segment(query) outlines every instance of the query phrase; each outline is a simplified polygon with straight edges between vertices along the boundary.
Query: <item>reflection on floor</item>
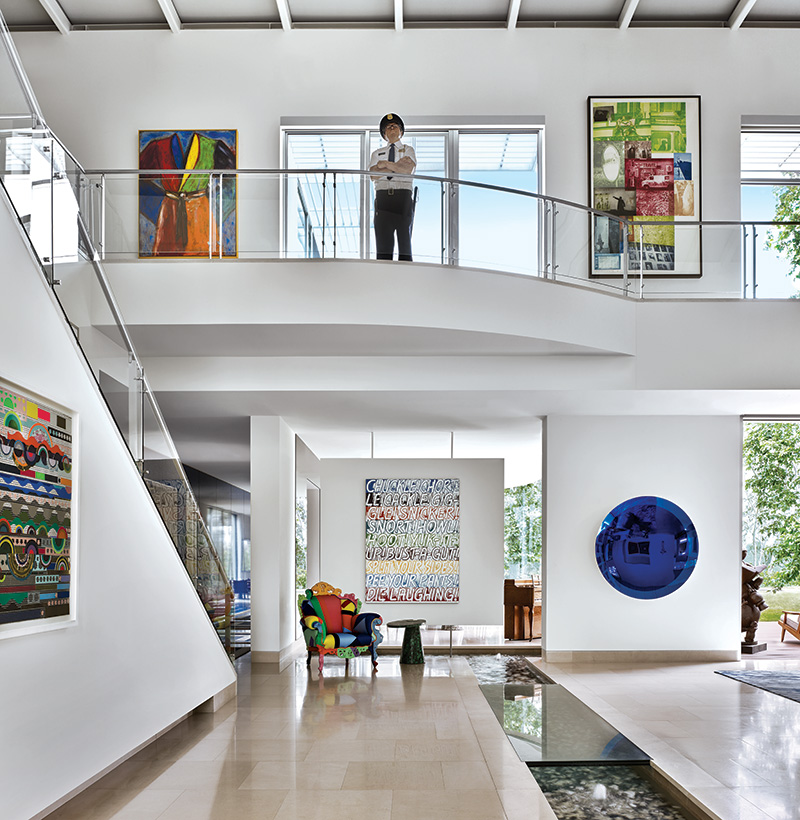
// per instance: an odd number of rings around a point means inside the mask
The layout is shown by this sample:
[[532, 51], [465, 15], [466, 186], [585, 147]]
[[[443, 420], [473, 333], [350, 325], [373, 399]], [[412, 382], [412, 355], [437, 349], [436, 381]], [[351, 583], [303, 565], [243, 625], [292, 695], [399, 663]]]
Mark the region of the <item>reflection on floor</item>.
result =
[[[281, 673], [251, 663], [249, 654], [236, 662], [240, 673], [238, 700], [213, 715], [193, 715], [49, 817], [59, 820], [311, 820], [339, 815], [374, 820], [427, 820], [431, 818], [530, 820], [555, 818], [533, 777], [509, 744], [464, 657], [429, 656], [424, 666], [401, 667], [396, 656], [381, 656], [378, 674], [372, 675], [368, 659], [353, 659], [347, 676], [342, 660], [329, 661], [323, 679], [302, 658]], [[719, 668], [783, 668], [800, 672], [800, 641], [774, 647], [782, 660], [756, 658], [729, 664], [547, 664], [535, 659], [547, 676], [566, 687], [652, 757], [656, 765], [725, 820], [798, 820], [800, 812], [800, 704], [714, 674]]]
[[[454, 654], [464, 654], [478, 649], [482, 651], [507, 651], [536, 655], [541, 654], [541, 639], [514, 641], [504, 639], [502, 625], [477, 626], [473, 625], [457, 625], [452, 632], [452, 645]], [[424, 648], [435, 654], [448, 654], [449, 650], [451, 631], [441, 629], [441, 625], [430, 623], [421, 627], [421, 634]], [[402, 628], [390, 628], [385, 625], [381, 627], [384, 634], [384, 640], [381, 645], [384, 650], [399, 647], [402, 643], [404, 631]]]
[[377, 820], [424, 820], [449, 817], [470, 820], [556, 820], [533, 776], [512, 750], [465, 658], [429, 657], [424, 665], [401, 666], [396, 656], [382, 657], [376, 675], [368, 658], [351, 659], [347, 675], [342, 659], [328, 660], [323, 677], [302, 658], [281, 673], [251, 663], [249, 655], [236, 662], [240, 675], [238, 699], [215, 714], [192, 716], [50, 816], [51, 820], [310, 820], [335, 817]]

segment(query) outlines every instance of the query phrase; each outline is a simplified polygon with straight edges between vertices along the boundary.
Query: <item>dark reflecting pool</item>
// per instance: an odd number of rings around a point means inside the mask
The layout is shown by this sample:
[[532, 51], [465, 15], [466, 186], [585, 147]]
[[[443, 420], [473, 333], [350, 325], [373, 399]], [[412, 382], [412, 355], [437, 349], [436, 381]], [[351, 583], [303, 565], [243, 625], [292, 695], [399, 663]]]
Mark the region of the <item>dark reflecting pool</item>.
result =
[[529, 683], [534, 682], [552, 684], [552, 681], [523, 657], [512, 655], [492, 655], [468, 656], [467, 660], [479, 684], [510, 683]]
[[664, 794], [648, 755], [562, 686], [555, 684], [524, 658], [517, 656], [472, 656], [467, 659], [487, 700], [519, 757], [527, 763], [559, 820], [678, 820], [682, 818], [703, 816], [699, 810], [686, 813]]
[[645, 767], [607, 766], [575, 766], [553, 767], [532, 767], [533, 775], [539, 784], [554, 812], [560, 820], [604, 820], [609, 817], [623, 820], [682, 820], [688, 816], [658, 792], [648, 780], [642, 776]]
[[484, 684], [480, 687], [519, 757], [529, 765], [544, 765], [590, 763], [635, 763], [648, 764], [651, 758], [562, 686], [553, 684], [516, 684]]

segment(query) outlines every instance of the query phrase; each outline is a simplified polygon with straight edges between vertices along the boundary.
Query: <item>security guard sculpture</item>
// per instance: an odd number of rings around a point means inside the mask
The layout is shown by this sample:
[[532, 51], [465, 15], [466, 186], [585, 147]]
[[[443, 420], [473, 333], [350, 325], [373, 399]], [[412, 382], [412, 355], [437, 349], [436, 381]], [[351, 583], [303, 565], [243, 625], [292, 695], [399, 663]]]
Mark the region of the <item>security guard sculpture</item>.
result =
[[369, 171], [385, 173], [372, 178], [375, 188], [374, 222], [377, 259], [392, 259], [396, 234], [399, 261], [412, 261], [411, 238], [414, 210], [413, 180], [408, 177], [386, 176], [385, 172], [395, 172], [401, 174], [413, 174], [416, 166], [415, 152], [412, 147], [401, 142], [404, 131], [404, 123], [397, 114], [389, 113], [382, 118], [379, 128], [382, 137], [387, 141], [387, 145], [374, 151], [370, 158]]

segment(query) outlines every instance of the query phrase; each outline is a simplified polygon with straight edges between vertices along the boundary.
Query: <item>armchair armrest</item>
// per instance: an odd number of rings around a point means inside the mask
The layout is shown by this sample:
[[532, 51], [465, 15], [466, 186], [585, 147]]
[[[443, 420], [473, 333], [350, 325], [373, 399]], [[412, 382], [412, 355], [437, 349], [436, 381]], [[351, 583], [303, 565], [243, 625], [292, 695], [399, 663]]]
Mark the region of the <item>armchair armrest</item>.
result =
[[307, 645], [316, 644], [322, 644], [326, 635], [324, 622], [315, 614], [313, 615], [307, 615], [302, 618], [302, 623], [304, 635]]
[[382, 617], [376, 613], [362, 612], [353, 619], [352, 631], [355, 633], [362, 633], [371, 634], [375, 645], [379, 644], [383, 640], [383, 636], [378, 628], [383, 622]]

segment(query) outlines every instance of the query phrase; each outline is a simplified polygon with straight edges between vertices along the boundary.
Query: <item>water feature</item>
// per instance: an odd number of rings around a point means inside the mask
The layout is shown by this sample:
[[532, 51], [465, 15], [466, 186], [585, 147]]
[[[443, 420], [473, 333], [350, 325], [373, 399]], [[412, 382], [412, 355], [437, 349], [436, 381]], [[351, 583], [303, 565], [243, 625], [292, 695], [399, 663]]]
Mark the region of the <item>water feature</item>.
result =
[[524, 657], [503, 655], [487, 656], [467, 657], [483, 693], [520, 759], [527, 763], [559, 820], [676, 820], [705, 816], [697, 809], [679, 806], [666, 792], [666, 788], [650, 765], [650, 757], [566, 689], [552, 681]]

